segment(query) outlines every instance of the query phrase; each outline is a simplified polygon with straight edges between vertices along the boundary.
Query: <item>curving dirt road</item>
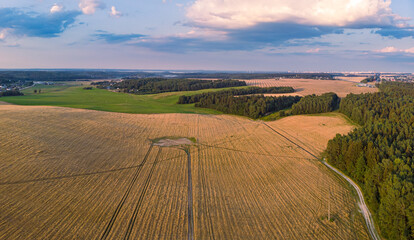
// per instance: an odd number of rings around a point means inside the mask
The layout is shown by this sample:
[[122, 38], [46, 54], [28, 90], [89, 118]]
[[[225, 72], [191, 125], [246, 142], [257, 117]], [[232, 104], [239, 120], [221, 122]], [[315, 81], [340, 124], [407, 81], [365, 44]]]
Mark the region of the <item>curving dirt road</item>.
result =
[[[356, 191], [358, 195], [359, 199], [359, 206], [361, 210], [361, 212], [364, 218], [369, 232], [372, 239], [375, 240], [381, 240], [380, 236], [376, 230], [372, 217], [372, 216], [365, 202], [362, 192], [359, 187], [354, 181], [338, 170], [332, 166], [328, 164], [324, 159], [322, 163], [342, 177], [352, 185]], [[264, 122], [262, 122], [262, 123], [274, 132], [281, 136], [287, 140], [312, 156], [317, 160], [321, 160], [319, 158], [290, 139]]]
[[358, 195], [359, 199], [359, 206], [365, 220], [367, 227], [372, 238], [372, 239], [376, 240], [380, 240], [381, 239], [379, 235], [376, 230], [372, 217], [372, 216], [365, 202], [362, 192], [359, 187], [354, 181], [338, 170], [332, 166], [324, 160], [322, 163], [342, 177], [352, 185], [356, 191]]

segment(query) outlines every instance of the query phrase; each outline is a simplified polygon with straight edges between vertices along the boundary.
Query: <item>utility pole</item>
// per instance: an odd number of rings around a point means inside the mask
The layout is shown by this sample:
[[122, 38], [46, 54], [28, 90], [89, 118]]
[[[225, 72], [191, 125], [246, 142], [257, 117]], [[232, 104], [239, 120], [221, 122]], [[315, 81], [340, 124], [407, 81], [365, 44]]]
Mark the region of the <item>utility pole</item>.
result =
[[330, 202], [328, 199], [328, 221], [330, 221]]
[[329, 186], [329, 190], [328, 205], [328, 221], [330, 221], [330, 203], [331, 193], [331, 189]]

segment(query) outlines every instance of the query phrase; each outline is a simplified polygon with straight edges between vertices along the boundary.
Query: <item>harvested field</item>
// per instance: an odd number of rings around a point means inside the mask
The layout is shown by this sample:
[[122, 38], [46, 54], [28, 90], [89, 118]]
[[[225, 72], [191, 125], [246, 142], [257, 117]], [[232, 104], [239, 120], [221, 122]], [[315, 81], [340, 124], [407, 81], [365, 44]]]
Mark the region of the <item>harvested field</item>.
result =
[[348, 81], [352, 82], [359, 83], [363, 80], [367, 78], [368, 77], [336, 77], [336, 78], [341, 80]]
[[[341, 118], [342, 114], [333, 114], [333, 113], [326, 116], [293, 116], [281, 119], [279, 121], [267, 123], [272, 127], [276, 129], [301, 145], [301, 146], [314, 153], [320, 153], [326, 149], [328, 141], [334, 137], [338, 133], [345, 133], [350, 131], [354, 128], [348, 124]], [[300, 131], [296, 130], [300, 128]]]
[[285, 95], [283, 96], [295, 95], [304, 96], [314, 94], [320, 95], [324, 93], [330, 92], [334, 92], [340, 97], [345, 97], [347, 94], [352, 93], [358, 94], [363, 93], [370, 93], [379, 91], [377, 88], [357, 87], [355, 83], [351, 81], [335, 80], [325, 80], [303, 79], [282, 79], [278, 80], [272, 79], [256, 79], [252, 80], [245, 80], [248, 86], [254, 86], [264, 87], [285, 86], [290, 86], [294, 88], [296, 92], [292, 94], [270, 94], [276, 96]]
[[[161, 114], [153, 115], [137, 115], [53, 107], [35, 107], [0, 105], [0, 226], [0, 239], [117, 239], [126, 237], [132, 239], [186, 239], [189, 235], [188, 161], [191, 154], [191, 166], [194, 220], [194, 239], [368, 239], [367, 231], [350, 187], [309, 154], [274, 132], [262, 122], [224, 115]], [[316, 155], [336, 133], [346, 133], [352, 128], [340, 117], [315, 117], [295, 116], [267, 124]], [[154, 145], [151, 139], [161, 139], [170, 136], [181, 136], [180, 143], [162, 147]], [[189, 155], [178, 146], [186, 143]], [[331, 221], [326, 220], [329, 208]], [[197, 138], [196, 144], [188, 139]]]

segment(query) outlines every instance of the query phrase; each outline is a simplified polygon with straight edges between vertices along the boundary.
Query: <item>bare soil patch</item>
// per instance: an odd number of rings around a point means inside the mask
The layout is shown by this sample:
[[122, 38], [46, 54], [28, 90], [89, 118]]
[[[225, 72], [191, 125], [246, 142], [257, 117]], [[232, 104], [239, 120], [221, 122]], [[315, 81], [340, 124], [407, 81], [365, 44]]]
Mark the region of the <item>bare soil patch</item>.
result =
[[164, 147], [179, 146], [188, 145], [192, 145], [193, 143], [190, 139], [186, 138], [165, 138], [161, 139], [154, 141], [154, 145], [157, 146]]
[[7, 103], [7, 102], [0, 101], [0, 105], [13, 105], [11, 103]]

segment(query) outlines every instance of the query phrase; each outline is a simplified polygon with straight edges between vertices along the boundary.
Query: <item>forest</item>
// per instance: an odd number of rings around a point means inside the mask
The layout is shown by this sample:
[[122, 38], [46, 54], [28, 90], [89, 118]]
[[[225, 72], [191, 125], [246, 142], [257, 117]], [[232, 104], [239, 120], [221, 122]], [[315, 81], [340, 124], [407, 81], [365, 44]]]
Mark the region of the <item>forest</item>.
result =
[[385, 82], [379, 85], [381, 92], [370, 94], [350, 94], [341, 101], [339, 110], [361, 126], [347, 135], [338, 135], [328, 143], [326, 154], [330, 163], [354, 179], [362, 188], [368, 204], [381, 231], [381, 235], [387, 239], [414, 239], [414, 163], [413, 159], [414, 149], [414, 84]]
[[246, 83], [244, 81], [232, 80], [205, 80], [183, 79], [150, 78], [146, 78], [142, 79], [130, 79], [118, 82], [98, 82], [93, 84], [100, 88], [119, 89], [125, 93], [142, 94], [154, 94], [166, 92], [187, 91], [192, 91], [205, 89], [220, 88], [235, 87], [246, 86]]
[[291, 114], [293, 115], [306, 114], [312, 114], [330, 112], [335, 110], [339, 107], [340, 99], [335, 93], [325, 93], [320, 96], [314, 95], [316, 94], [306, 96], [304, 97], [297, 103], [292, 106]]
[[142, 74], [147, 75], [146, 73], [142, 73], [122, 71], [116, 71], [104, 70], [100, 71], [96, 70], [55, 70], [51, 71], [45, 70], [17, 70], [13, 71], [0, 71], [0, 82], [9, 83], [13, 83], [19, 81], [27, 82], [28, 81], [73, 81], [80, 80], [101, 79], [105, 79], [118, 78], [125, 77], [133, 75], [138, 75]]

